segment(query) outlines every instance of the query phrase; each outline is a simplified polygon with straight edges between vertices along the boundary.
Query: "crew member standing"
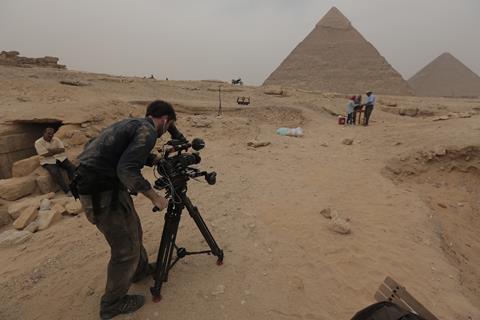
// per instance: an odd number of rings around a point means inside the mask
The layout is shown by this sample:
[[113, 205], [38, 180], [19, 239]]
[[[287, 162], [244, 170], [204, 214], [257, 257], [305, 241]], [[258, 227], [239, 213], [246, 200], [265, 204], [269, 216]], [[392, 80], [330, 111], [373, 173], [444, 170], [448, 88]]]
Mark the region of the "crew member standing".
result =
[[374, 107], [376, 103], [376, 97], [373, 93], [373, 92], [370, 91], [366, 93], [367, 95], [367, 99], [365, 105], [365, 113], [364, 126], [368, 126], [369, 124], [369, 120], [373, 111]]

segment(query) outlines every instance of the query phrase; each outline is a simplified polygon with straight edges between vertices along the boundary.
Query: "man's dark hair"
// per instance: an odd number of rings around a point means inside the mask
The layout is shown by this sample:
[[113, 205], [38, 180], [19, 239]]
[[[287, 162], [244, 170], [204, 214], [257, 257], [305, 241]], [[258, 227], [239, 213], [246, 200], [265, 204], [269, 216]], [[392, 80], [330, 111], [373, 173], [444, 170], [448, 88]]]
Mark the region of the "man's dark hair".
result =
[[176, 120], [176, 114], [171, 104], [162, 100], [156, 100], [149, 104], [146, 111], [146, 117], [151, 116], [157, 118], [167, 115], [170, 121], [171, 120]]

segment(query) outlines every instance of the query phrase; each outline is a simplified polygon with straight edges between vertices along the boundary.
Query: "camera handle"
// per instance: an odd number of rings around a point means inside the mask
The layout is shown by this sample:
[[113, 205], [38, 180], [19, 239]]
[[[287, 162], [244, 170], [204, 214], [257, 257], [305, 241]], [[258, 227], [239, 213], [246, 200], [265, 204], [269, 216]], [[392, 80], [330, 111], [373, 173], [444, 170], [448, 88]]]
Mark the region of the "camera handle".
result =
[[[175, 196], [176, 201], [170, 200], [165, 216], [165, 221], [160, 246], [158, 251], [156, 268], [154, 274], [154, 285], [150, 289], [154, 302], [159, 302], [161, 299], [161, 290], [163, 283], [168, 281], [168, 274], [171, 268], [182, 258], [189, 255], [206, 254], [214, 254], [217, 258], [217, 265], [222, 265], [224, 256], [223, 250], [218, 245], [210, 232], [197, 207], [195, 207], [185, 193], [181, 193]], [[205, 251], [189, 252], [184, 248], [176, 246], [176, 237], [182, 212], [185, 207], [202, 234], [210, 249]], [[174, 249], [176, 252], [176, 256], [172, 263], [173, 253]]]

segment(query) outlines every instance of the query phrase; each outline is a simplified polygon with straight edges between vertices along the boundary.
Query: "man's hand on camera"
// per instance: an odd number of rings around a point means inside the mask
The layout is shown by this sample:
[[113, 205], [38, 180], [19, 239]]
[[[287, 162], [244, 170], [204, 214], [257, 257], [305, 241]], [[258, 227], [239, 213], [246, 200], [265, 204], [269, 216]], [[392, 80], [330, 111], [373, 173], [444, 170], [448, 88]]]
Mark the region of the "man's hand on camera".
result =
[[154, 207], [156, 207], [161, 211], [167, 207], [168, 205], [168, 200], [161, 196], [156, 192], [155, 192], [153, 188], [152, 188], [142, 193], [148, 198], [149, 198], [152, 203]]
[[159, 195], [158, 196], [158, 200], [154, 201], [152, 201], [152, 204], [155, 206], [153, 207], [160, 209], [157, 211], [161, 211], [168, 207], [168, 200], [163, 197]]

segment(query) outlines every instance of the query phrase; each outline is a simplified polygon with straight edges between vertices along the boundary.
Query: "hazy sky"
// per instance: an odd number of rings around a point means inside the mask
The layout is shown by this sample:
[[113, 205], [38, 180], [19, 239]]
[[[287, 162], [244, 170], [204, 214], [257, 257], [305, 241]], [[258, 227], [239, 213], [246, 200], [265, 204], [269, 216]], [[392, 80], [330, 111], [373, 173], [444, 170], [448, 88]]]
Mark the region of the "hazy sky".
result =
[[339, 8], [357, 28], [404, 77], [408, 78], [444, 51], [450, 52], [480, 75], [480, 0], [340, 0], [336, 1], [304, 0], [114, 0], [0, 0], [0, 50], [18, 50], [22, 55], [35, 57], [49, 55], [57, 56], [71, 69], [117, 74], [142, 76], [153, 74], [158, 78], [181, 79], [214, 79], [229, 80], [240, 76], [248, 84], [261, 84], [299, 42], [310, 32], [325, 13], [333, 6]]

